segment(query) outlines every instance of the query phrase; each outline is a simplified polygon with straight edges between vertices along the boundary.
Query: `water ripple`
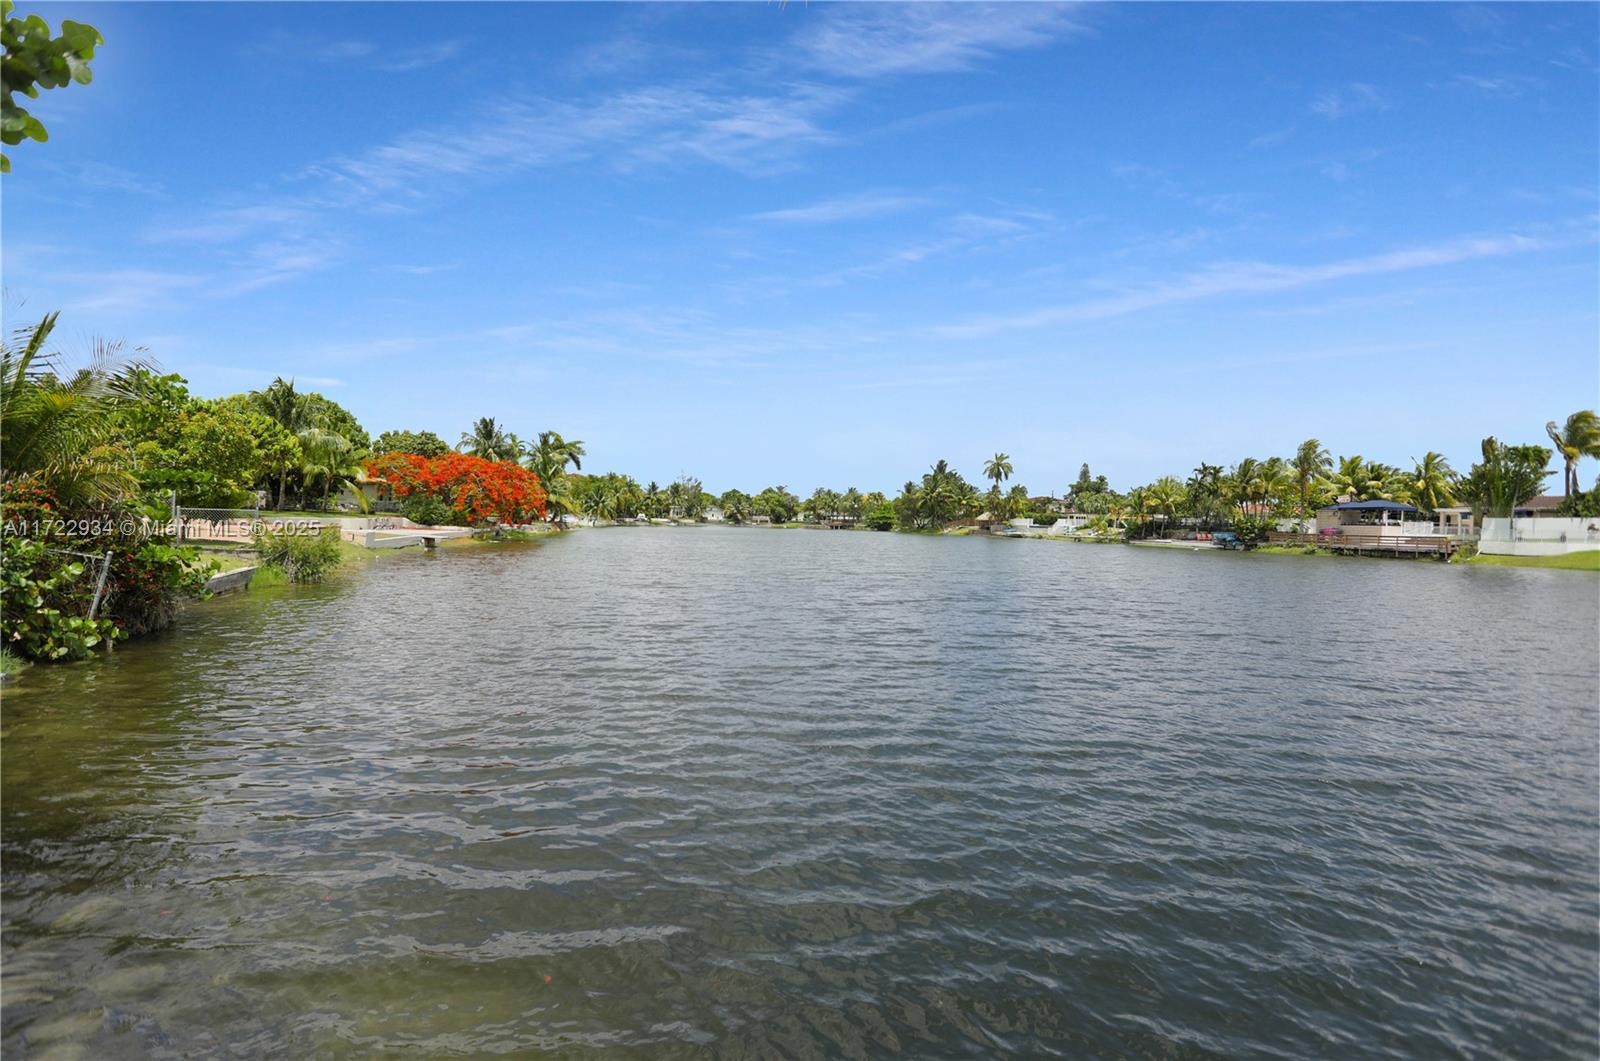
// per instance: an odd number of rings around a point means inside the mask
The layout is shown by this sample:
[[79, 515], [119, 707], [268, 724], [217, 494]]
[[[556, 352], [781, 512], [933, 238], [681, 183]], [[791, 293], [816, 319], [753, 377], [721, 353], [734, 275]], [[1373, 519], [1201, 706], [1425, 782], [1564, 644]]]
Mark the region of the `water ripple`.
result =
[[4, 705], [4, 1040], [7, 1052], [113, 1057], [555, 1054], [669, 1057], [1501, 1055], [1594, 1057], [1600, 948], [1596, 584], [1583, 574], [1149, 551], [1056, 543], [708, 529], [583, 532], [533, 546], [393, 555], [320, 588], [284, 588], [208, 603], [176, 632], [80, 667], [33, 670]]

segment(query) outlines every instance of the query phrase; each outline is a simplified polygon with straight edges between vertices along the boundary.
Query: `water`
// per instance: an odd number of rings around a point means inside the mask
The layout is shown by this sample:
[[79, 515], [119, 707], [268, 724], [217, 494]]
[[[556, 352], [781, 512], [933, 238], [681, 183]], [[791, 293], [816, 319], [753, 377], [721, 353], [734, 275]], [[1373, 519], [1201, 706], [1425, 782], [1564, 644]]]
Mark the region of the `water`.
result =
[[1600, 580], [1580, 572], [1455, 568], [1423, 563], [1203, 554], [1065, 543], [698, 528], [585, 531], [535, 545], [389, 555], [324, 587], [286, 588], [205, 604], [176, 633], [119, 649], [109, 661], [32, 672], [5, 700], [3, 757], [5, 1053], [10, 1056], [597, 1054], [628, 1056], [1235, 1056], [1596, 1055]]

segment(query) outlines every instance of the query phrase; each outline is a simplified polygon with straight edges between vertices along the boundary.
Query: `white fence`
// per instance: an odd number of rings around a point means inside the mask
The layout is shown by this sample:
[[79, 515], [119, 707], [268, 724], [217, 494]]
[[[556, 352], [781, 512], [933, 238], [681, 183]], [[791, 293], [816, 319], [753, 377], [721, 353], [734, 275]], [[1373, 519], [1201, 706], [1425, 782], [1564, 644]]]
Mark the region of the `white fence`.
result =
[[1496, 517], [1483, 519], [1479, 543], [1480, 551], [1488, 554], [1533, 556], [1556, 555], [1600, 549], [1600, 518], [1555, 518], [1545, 517], [1512, 519]]

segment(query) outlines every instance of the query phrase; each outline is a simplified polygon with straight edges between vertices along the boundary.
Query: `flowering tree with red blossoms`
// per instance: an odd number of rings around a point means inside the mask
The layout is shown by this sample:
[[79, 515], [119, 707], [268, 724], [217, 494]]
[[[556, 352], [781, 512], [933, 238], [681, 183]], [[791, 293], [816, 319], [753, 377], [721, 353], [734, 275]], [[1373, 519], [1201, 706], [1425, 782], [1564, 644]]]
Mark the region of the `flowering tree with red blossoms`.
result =
[[466, 525], [479, 525], [494, 519], [510, 524], [526, 523], [544, 517], [546, 493], [537, 475], [512, 462], [496, 461], [452, 451], [430, 459], [414, 454], [392, 452], [372, 459], [367, 466], [368, 476], [387, 480], [398, 497], [407, 498], [419, 493], [434, 496], [450, 506]]

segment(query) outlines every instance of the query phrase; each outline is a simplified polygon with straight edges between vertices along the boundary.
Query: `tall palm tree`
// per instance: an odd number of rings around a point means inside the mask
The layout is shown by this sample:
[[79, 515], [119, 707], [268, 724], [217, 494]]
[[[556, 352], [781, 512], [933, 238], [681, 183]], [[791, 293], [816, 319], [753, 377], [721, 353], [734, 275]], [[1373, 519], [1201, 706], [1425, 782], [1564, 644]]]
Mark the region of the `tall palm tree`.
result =
[[1216, 508], [1222, 498], [1223, 488], [1223, 467], [1201, 463], [1193, 472], [1187, 484], [1189, 503], [1192, 512], [1200, 520], [1203, 527], [1208, 528], [1215, 522]]
[[1008, 454], [998, 452], [985, 464], [984, 473], [985, 477], [993, 481], [997, 489], [1003, 481], [1009, 479], [1013, 473], [1013, 467]]
[[[581, 440], [565, 440], [557, 431], [541, 431], [535, 443], [527, 448], [523, 464], [540, 478], [548, 495], [553, 498], [566, 496], [564, 485], [566, 478], [566, 469], [569, 464], [576, 470], [581, 470], [581, 461], [586, 452]], [[557, 521], [563, 514], [560, 504], [547, 502], [547, 519]], [[649, 504], [655, 504], [653, 497]]]
[[1412, 475], [1404, 477], [1403, 486], [1410, 502], [1430, 515], [1440, 508], [1455, 504], [1454, 485], [1457, 478], [1456, 474], [1442, 454], [1429, 450], [1421, 461], [1417, 461]]
[[8, 480], [30, 475], [39, 478], [57, 501], [70, 510], [113, 504], [133, 494], [138, 486], [112, 436], [117, 405], [128, 395], [137, 372], [147, 365], [120, 360], [120, 345], [96, 341], [89, 365], [67, 376], [59, 373], [59, 355], [43, 351], [59, 314], [51, 312], [36, 325], [18, 331], [16, 341], [0, 345], [0, 478]]
[[920, 513], [926, 517], [929, 525], [938, 526], [948, 521], [961, 506], [965, 499], [956, 481], [958, 477], [949, 466], [946, 460], [941, 459], [924, 475], [919, 497]]
[[1225, 491], [1233, 504], [1243, 510], [1253, 501], [1261, 479], [1260, 461], [1247, 457], [1240, 460], [1228, 473], [1225, 480]]
[[462, 434], [457, 448], [471, 455], [494, 461], [516, 460], [519, 455], [514, 448], [512, 438], [503, 431], [492, 417], [484, 417], [476, 420], [471, 431]]
[[1360, 454], [1340, 457], [1336, 467], [1327, 477], [1328, 487], [1340, 501], [1349, 501], [1361, 499], [1367, 482], [1367, 462]]
[[1309, 509], [1311, 494], [1314, 485], [1325, 476], [1332, 466], [1331, 454], [1315, 437], [1301, 443], [1292, 461], [1300, 502], [1300, 513], [1303, 517]]
[[527, 465], [542, 478], [559, 474], [570, 464], [574, 470], [582, 470], [581, 460], [586, 453], [582, 440], [566, 440], [556, 431], [541, 431], [536, 443], [528, 449]]
[[1188, 498], [1188, 493], [1183, 484], [1176, 477], [1166, 476], [1159, 479], [1146, 489], [1146, 496], [1153, 503], [1155, 512], [1163, 521], [1164, 529], [1170, 526], [1180, 508], [1184, 506]]
[[1570, 498], [1573, 493], [1582, 491], [1576, 470], [1579, 459], [1584, 456], [1600, 458], [1600, 417], [1594, 410], [1581, 410], [1570, 415], [1563, 425], [1551, 420], [1546, 426], [1547, 433], [1564, 462], [1564, 496]]

